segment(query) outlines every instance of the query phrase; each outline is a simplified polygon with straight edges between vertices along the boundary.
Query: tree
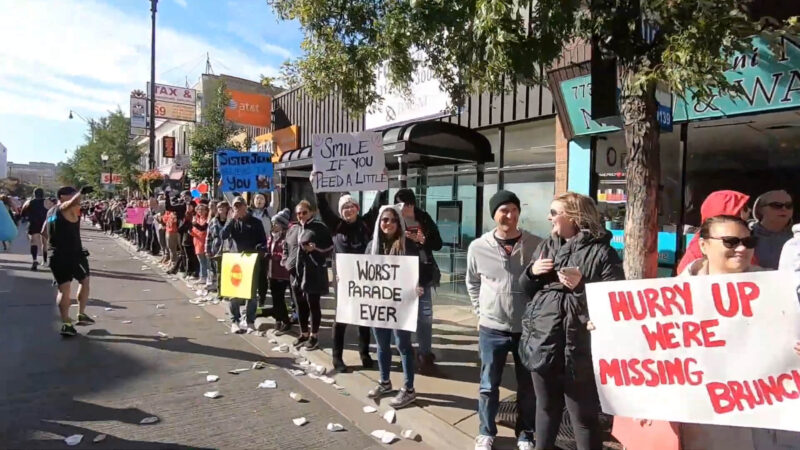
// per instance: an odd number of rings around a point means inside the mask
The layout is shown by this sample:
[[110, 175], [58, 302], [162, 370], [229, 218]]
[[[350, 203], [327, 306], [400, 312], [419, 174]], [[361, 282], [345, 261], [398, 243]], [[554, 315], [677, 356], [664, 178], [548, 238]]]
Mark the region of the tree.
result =
[[[93, 135], [87, 135], [85, 143], [77, 147], [73, 155], [63, 164], [59, 164], [57, 175], [61, 182], [78, 187], [91, 184], [98, 192], [102, 189], [101, 182], [101, 174], [111, 172], [120, 175], [122, 179], [122, 185], [117, 187], [137, 188], [139, 172], [137, 167], [141, 156], [139, 151], [129, 136], [130, 128], [129, 120], [119, 109], [93, 122]], [[108, 161], [104, 163], [100, 156], [104, 154], [108, 156]]]
[[228, 140], [236, 134], [237, 130], [231, 123], [225, 120], [225, 110], [231, 98], [226, 89], [226, 84], [220, 80], [213, 96], [209, 100], [202, 113], [202, 122], [196, 126], [189, 139], [189, 144], [192, 148], [191, 163], [189, 175], [194, 180], [212, 179], [215, 174], [212, 170], [215, 152], [219, 149], [230, 145]]
[[[299, 21], [304, 31], [302, 46], [306, 53], [296, 62], [305, 88], [319, 99], [336, 90], [350, 110], [359, 114], [381, 100], [375, 86], [376, 68], [385, 64], [390, 85], [406, 90], [418, 65], [427, 64], [456, 104], [461, 104], [467, 94], [477, 89], [497, 93], [520, 83], [544, 83], [544, 75], [566, 45], [578, 41], [590, 41], [594, 37], [603, 58], [615, 58], [621, 77], [620, 108], [628, 150], [628, 203], [625, 227], [625, 271], [628, 278], [648, 278], [657, 276], [657, 201], [660, 178], [659, 155], [659, 129], [656, 118], [655, 90], [659, 83], [680, 96], [691, 88], [697, 100], [705, 100], [715, 93], [735, 93], [736, 88], [723, 77], [731, 56], [746, 49], [748, 36], [763, 32], [768, 37], [797, 31], [797, 19], [758, 23], [747, 14], [748, 0], [539, 0], [524, 2], [516, 0], [419, 0], [401, 1], [379, 0], [267, 0], [281, 18]], [[658, 31], [653, 41], [645, 40], [640, 28], [643, 21]]]

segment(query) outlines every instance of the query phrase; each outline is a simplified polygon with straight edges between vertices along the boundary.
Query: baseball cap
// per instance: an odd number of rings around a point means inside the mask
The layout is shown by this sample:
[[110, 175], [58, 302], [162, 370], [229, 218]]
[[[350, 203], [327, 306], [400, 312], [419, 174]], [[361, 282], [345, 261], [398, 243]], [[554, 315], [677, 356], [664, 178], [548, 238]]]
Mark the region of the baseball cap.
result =
[[243, 197], [239, 196], [237, 196], [233, 201], [233, 206], [235, 206], [238, 204], [247, 204]]

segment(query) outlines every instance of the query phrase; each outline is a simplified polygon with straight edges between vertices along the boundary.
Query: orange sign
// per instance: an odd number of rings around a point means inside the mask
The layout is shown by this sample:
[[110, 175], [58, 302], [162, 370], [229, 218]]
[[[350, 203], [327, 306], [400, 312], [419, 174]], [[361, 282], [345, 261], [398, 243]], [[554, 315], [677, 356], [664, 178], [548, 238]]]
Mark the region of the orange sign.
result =
[[283, 153], [297, 149], [300, 145], [299, 140], [299, 128], [296, 124], [292, 126], [280, 129], [273, 132], [255, 137], [257, 143], [262, 144], [266, 144], [272, 154], [273, 153], [272, 161], [277, 163]]
[[230, 280], [231, 284], [235, 287], [237, 287], [241, 284], [243, 276], [242, 273], [242, 269], [239, 264], [235, 264], [231, 269]]
[[247, 93], [239, 91], [227, 91], [231, 98], [228, 106], [225, 110], [225, 118], [230, 121], [239, 124], [256, 126], [261, 127], [268, 127], [271, 122], [271, 97], [266, 95], [260, 94]]

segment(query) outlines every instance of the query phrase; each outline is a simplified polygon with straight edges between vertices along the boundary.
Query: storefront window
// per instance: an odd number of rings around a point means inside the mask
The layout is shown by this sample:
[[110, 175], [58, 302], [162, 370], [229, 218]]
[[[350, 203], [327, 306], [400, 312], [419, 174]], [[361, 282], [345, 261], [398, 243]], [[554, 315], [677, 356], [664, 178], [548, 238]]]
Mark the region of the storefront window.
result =
[[555, 162], [555, 118], [506, 127], [505, 134], [504, 167], [534, 164], [546, 164]]
[[485, 233], [493, 229], [495, 225], [489, 206], [489, 201], [493, 195], [498, 191], [498, 179], [497, 172], [493, 173], [486, 173], [484, 177], [483, 214], [482, 233]]
[[521, 204], [519, 227], [542, 238], [549, 235], [551, 227], [547, 218], [551, 202], [555, 192], [555, 175], [553, 170], [533, 170], [517, 171], [506, 173], [504, 189], [514, 192], [519, 197]]

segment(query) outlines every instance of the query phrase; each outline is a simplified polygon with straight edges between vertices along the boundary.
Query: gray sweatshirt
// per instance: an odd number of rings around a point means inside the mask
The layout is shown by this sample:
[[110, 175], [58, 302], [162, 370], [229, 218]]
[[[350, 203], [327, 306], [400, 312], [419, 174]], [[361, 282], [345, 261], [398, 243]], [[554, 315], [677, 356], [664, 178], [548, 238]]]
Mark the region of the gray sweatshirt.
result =
[[518, 282], [519, 277], [533, 258], [535, 249], [542, 239], [525, 231], [523, 231], [510, 256], [502, 248], [495, 238], [493, 229], [472, 242], [468, 248], [466, 283], [469, 296], [474, 310], [479, 316], [479, 325], [496, 330], [517, 333], [522, 331], [521, 321], [529, 298], [525, 295]]

